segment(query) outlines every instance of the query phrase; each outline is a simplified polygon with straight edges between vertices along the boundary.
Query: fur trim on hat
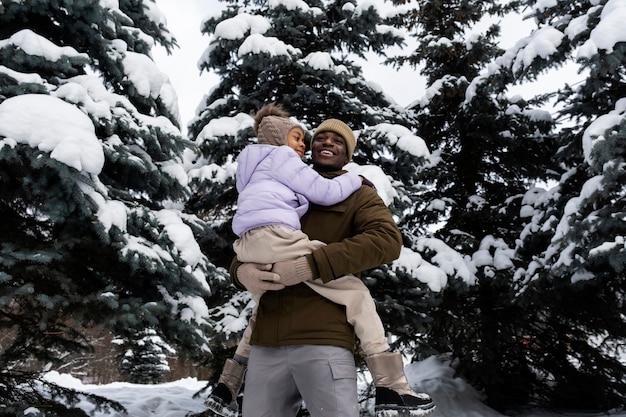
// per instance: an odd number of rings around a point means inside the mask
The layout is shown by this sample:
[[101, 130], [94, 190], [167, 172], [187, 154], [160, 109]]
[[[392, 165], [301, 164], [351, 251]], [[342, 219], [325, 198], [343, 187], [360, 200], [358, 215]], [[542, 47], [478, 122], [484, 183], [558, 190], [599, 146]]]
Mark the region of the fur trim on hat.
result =
[[287, 135], [290, 130], [294, 128], [299, 128], [304, 131], [300, 125], [290, 119], [290, 114], [279, 105], [271, 103], [262, 107], [254, 116], [254, 130], [258, 139], [258, 143], [274, 145], [287, 145]]
[[347, 156], [349, 160], [351, 160], [356, 146], [356, 138], [352, 130], [343, 122], [337, 119], [327, 119], [320, 124], [315, 131], [313, 135], [313, 138], [319, 133], [327, 131], [333, 132], [343, 137], [346, 143], [347, 152]]

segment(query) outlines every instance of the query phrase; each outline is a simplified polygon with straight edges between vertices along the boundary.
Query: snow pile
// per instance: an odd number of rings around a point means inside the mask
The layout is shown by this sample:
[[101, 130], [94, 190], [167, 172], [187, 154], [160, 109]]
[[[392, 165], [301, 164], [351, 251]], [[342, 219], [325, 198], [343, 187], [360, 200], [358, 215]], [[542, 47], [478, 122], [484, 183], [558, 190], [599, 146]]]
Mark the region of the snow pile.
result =
[[[200, 381], [194, 378], [186, 378], [171, 382], [153, 385], [143, 385], [117, 382], [104, 385], [95, 385], [85, 384], [69, 375], [51, 371], [46, 376], [47, 380], [62, 386], [98, 395], [118, 402], [126, 408], [130, 417], [183, 417], [190, 412], [199, 412], [206, 409], [203, 405], [205, 394], [194, 398], [194, 394], [206, 386], [206, 381]], [[448, 362], [433, 356], [421, 361], [407, 366], [405, 370], [408, 380], [416, 391], [429, 393], [437, 405], [437, 409], [430, 417], [503, 417], [505, 416], [482, 403], [480, 393], [463, 380], [454, 376], [454, 369], [448, 366]], [[528, 410], [517, 413], [517, 417], [626, 417], [626, 412], [604, 413], [553, 413], [542, 410]], [[126, 417], [119, 413], [106, 414], [99, 410], [93, 410], [93, 406], [83, 401], [76, 406], [90, 413], [94, 417]], [[365, 389], [370, 379], [366, 377], [367, 381], [360, 380], [360, 389]]]

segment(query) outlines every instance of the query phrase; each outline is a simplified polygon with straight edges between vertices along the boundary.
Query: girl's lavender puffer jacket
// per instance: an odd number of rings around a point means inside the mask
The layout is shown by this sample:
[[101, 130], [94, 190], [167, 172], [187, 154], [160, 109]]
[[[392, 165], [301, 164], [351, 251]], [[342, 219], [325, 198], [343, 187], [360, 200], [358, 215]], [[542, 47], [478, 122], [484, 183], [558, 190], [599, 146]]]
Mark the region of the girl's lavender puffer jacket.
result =
[[300, 229], [300, 217], [308, 210], [308, 201], [321, 205], [333, 205], [345, 199], [363, 184], [358, 175], [349, 173], [330, 179], [325, 178], [303, 162], [295, 151], [289, 147], [260, 144], [253, 144], [246, 147], [237, 159], [236, 185], [239, 193], [237, 210], [232, 223], [233, 231], [239, 236], [250, 229], [270, 224], [283, 224], [298, 230]]

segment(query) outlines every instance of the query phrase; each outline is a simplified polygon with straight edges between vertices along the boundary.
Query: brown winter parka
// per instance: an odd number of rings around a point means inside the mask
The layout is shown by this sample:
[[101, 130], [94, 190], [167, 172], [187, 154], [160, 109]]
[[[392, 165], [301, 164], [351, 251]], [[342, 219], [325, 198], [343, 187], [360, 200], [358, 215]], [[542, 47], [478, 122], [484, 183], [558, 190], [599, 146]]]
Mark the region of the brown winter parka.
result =
[[[372, 187], [363, 186], [342, 202], [328, 207], [311, 204], [309, 210], [302, 218], [302, 230], [311, 238], [328, 244], [312, 253], [314, 275], [326, 282], [348, 274], [358, 275], [363, 271], [391, 262], [398, 258], [402, 244], [400, 232], [385, 204]], [[298, 284], [279, 291], [268, 291], [261, 296], [250, 344], [273, 347], [292, 345], [329, 345], [342, 347], [354, 351], [355, 336], [353, 327], [347, 323], [345, 307], [334, 303], [321, 296], [304, 284]], [[234, 284], [242, 288], [236, 277], [236, 269], [241, 264], [235, 259], [229, 268]], [[320, 173], [327, 177], [333, 177], [346, 172]]]

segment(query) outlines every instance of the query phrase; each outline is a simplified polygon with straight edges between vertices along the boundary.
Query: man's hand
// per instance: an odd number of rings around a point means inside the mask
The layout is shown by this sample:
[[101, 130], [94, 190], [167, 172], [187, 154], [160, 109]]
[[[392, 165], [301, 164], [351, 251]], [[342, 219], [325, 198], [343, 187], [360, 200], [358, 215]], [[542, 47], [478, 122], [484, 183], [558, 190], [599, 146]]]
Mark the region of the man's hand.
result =
[[376, 190], [376, 188], [374, 184], [369, 180], [363, 176], [362, 175], [358, 175], [361, 177], [362, 183], [364, 185], [369, 186], [375, 190]]
[[311, 268], [305, 256], [301, 256], [295, 259], [286, 261], [275, 262], [271, 271], [279, 275], [280, 277], [280, 283], [286, 286], [290, 286], [298, 284], [305, 281], [313, 279]]
[[237, 268], [237, 278], [240, 284], [244, 286], [249, 292], [256, 295], [260, 295], [267, 291], [275, 291], [283, 289], [285, 285], [279, 282], [280, 276], [276, 273], [270, 272], [272, 264], [244, 263]]

